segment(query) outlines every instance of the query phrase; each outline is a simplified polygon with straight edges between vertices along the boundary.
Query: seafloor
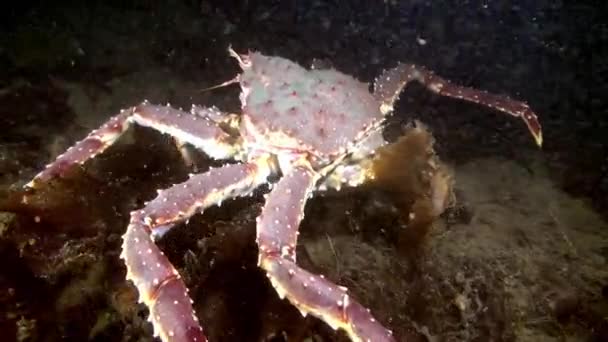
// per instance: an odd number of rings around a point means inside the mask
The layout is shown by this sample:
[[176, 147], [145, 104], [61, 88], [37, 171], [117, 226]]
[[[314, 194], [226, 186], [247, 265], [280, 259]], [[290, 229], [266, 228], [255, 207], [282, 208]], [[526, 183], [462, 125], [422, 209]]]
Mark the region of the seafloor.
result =
[[[608, 9], [599, 2], [533, 1], [206, 1], [173, 1], [24, 1], [2, 6], [0, 50], [0, 331], [1, 341], [152, 341], [152, 329], [120, 262], [118, 254], [129, 213], [154, 196], [155, 191], [218, 164], [197, 153], [193, 166], [186, 166], [169, 138], [143, 128], [132, 129], [116, 145], [63, 180], [50, 182], [21, 203], [21, 186], [62, 151], [119, 110], [144, 100], [187, 107], [193, 102], [238, 112], [238, 87], [200, 91], [234, 77], [239, 67], [227, 54], [228, 44], [241, 51], [252, 49], [310, 64], [314, 58], [365, 81], [401, 60], [425, 65], [453, 81], [526, 100], [538, 113], [544, 128], [545, 146], [538, 150], [521, 122], [478, 106], [436, 96], [414, 84], [403, 93], [385, 134], [393, 142], [414, 118], [425, 123], [436, 139], [435, 150], [453, 173], [455, 202], [427, 229], [414, 232], [401, 200], [385, 187], [370, 187], [316, 196], [307, 207], [298, 249], [300, 264], [345, 286], [396, 334], [398, 341], [608, 341], [608, 178], [606, 72], [608, 29], [605, 19]], [[263, 188], [255, 196], [224, 203], [175, 228], [159, 244], [184, 276], [196, 309], [211, 341], [346, 341], [345, 337], [312, 317], [303, 318], [293, 307], [279, 299], [256, 264], [255, 219], [263, 204]], [[399, 150], [391, 152], [397, 177], [414, 159]]]

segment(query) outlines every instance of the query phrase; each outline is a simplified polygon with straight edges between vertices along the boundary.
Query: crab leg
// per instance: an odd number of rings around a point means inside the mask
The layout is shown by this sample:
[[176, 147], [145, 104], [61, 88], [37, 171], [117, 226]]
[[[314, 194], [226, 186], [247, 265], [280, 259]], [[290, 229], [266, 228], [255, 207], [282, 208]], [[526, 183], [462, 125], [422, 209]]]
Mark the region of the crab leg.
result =
[[372, 341], [377, 342], [394, 341], [392, 333], [375, 320], [368, 310], [349, 296], [346, 288], [336, 285], [320, 276], [309, 272], [296, 265], [296, 246], [299, 224], [303, 218], [306, 200], [311, 194], [318, 179], [317, 175], [306, 166], [297, 166], [292, 171], [279, 181], [268, 197], [266, 204], [257, 221], [257, 242], [259, 246], [259, 264], [266, 272], [269, 279], [281, 298], [285, 297], [305, 315], [309, 313], [322, 320], [335, 329], [344, 329], [353, 341]]
[[431, 71], [419, 66], [408, 64], [399, 64], [399, 65], [382, 73], [376, 80], [374, 88], [376, 97], [381, 103], [381, 110], [385, 115], [393, 110], [393, 106], [403, 88], [411, 81], [418, 81], [430, 90], [440, 95], [459, 99], [483, 105], [508, 114], [523, 119], [538, 145], [542, 146], [542, 136], [541, 127], [536, 115], [526, 103], [515, 100], [508, 97], [493, 94], [472, 88], [456, 85], [436, 75]]
[[186, 219], [198, 211], [232, 197], [247, 195], [260, 184], [264, 183], [271, 172], [270, 165], [261, 159], [259, 163], [229, 165], [196, 175], [184, 182], [162, 191], [142, 209], [131, 213], [130, 223], [124, 236], [121, 256], [127, 268], [127, 279], [133, 281], [139, 292], [139, 300], [149, 308], [155, 336], [160, 336], [161, 340], [166, 342], [207, 341], [192, 307], [187, 288], [174, 267], [154, 242], [154, 238], [160, 237], [176, 223]]
[[236, 155], [240, 148], [231, 144], [231, 137], [213, 122], [202, 115], [206, 112], [213, 117], [217, 117], [218, 109], [196, 107], [196, 113], [192, 114], [166, 106], [153, 105], [145, 102], [139, 105], [122, 111], [70, 148], [31, 180], [26, 186], [32, 188], [36, 186], [38, 182], [43, 182], [57, 176], [62, 177], [74, 164], [82, 164], [89, 159], [102, 152], [114, 143], [128, 128], [130, 124], [134, 123], [154, 129], [163, 133], [168, 133], [174, 137], [181, 143], [190, 143], [212, 157], [218, 159], [224, 159]]

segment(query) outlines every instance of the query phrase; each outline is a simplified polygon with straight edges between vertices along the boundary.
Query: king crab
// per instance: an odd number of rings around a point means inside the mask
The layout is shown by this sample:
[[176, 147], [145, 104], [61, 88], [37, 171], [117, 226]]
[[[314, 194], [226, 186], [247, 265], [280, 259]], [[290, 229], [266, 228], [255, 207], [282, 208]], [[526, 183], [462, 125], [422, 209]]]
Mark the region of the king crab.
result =
[[402, 90], [411, 81], [418, 81], [435, 93], [484, 105], [523, 119], [538, 145], [542, 143], [541, 129], [536, 116], [525, 103], [452, 84], [419, 66], [403, 64], [382, 73], [375, 81], [373, 94], [369, 92], [368, 85], [332, 69], [308, 70], [284, 58], [267, 56], [256, 52], [240, 55], [229, 48], [230, 53], [238, 62], [243, 72], [226, 84], [239, 82], [241, 90], [242, 115], [224, 113], [214, 108], [193, 107], [189, 113], [166, 106], [158, 106], [146, 102], [122, 111], [53, 161], [26, 186], [34, 188], [54, 177], [61, 177], [76, 164], [81, 164], [105, 150], [133, 123], [174, 136], [178, 142], [190, 144], [216, 159], [233, 159], [239, 162], [193, 175], [187, 180], [162, 191], [141, 209], [131, 212], [129, 224], [123, 238], [121, 257], [127, 267], [127, 278], [137, 286], [139, 298], [149, 309], [155, 336], [166, 342], [207, 341], [206, 337], [195, 313], [186, 287], [179, 274], [154, 241], [162, 236], [174, 225], [209, 207], [228, 199], [249, 194], [257, 187], [278, 176], [283, 176], [273, 187], [257, 220], [258, 265], [263, 269], [280, 297], [285, 297], [305, 315], [312, 314], [335, 329], [344, 329], [352, 341], [394, 341], [395, 337], [343, 288], [296, 265], [296, 248], [299, 225], [303, 218], [306, 202], [315, 191], [347, 185], [357, 186], [373, 179], [374, 173], [368, 162], [375, 150], [384, 144], [381, 131], [382, 125]]

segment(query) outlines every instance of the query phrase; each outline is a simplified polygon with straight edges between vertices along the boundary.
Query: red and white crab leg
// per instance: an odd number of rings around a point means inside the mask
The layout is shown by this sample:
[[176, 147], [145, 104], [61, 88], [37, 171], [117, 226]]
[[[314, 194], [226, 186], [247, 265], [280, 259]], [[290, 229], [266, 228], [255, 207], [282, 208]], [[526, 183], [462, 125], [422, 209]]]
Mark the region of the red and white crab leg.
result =
[[127, 279], [133, 281], [139, 292], [139, 301], [145, 303], [151, 313], [149, 319], [153, 324], [155, 336], [160, 336], [162, 341], [183, 342], [207, 341], [202, 329], [194, 312], [187, 288], [174, 267], [154, 242], [154, 238], [161, 236], [176, 223], [185, 220], [195, 213], [232, 197], [247, 195], [260, 184], [265, 183], [272, 170], [271, 166], [265, 159], [251, 164], [234, 164], [211, 170], [203, 174], [194, 175], [189, 179], [166, 190], [159, 191], [158, 196], [147, 204], [143, 209], [132, 212], [129, 227], [124, 235], [121, 256], [127, 268]]
[[541, 147], [543, 141], [541, 127], [536, 115], [526, 103], [512, 99], [506, 96], [495, 95], [487, 92], [468, 87], [456, 85], [436, 75], [431, 71], [419, 66], [408, 64], [401, 64], [391, 69], [385, 71], [376, 79], [374, 89], [374, 94], [381, 103], [381, 110], [384, 114], [388, 114], [393, 110], [393, 106], [403, 88], [411, 81], [418, 81], [430, 90], [440, 95], [459, 99], [483, 105], [519, 118], [523, 119], [534, 138], [536, 143]]
[[344, 329], [353, 341], [368, 341], [381, 342], [394, 341], [392, 333], [375, 320], [371, 313], [349, 295], [346, 288], [336, 285], [320, 276], [300, 268], [296, 263], [296, 246], [299, 224], [303, 218], [306, 201], [313, 191], [319, 177], [307, 166], [296, 166], [279, 181], [267, 198], [267, 201], [257, 221], [257, 242], [259, 246], [259, 265], [266, 271], [267, 275], [280, 297], [285, 297], [305, 315], [311, 314], [322, 320], [335, 329]]
[[102, 152], [114, 143], [128, 128], [130, 124], [135, 123], [139, 125], [148, 127], [175, 137], [178, 141], [188, 143], [201, 150], [210, 156], [217, 159], [225, 159], [236, 155], [239, 151], [239, 146], [233, 144], [229, 135], [225, 132], [213, 121], [203, 116], [206, 112], [212, 117], [217, 117], [219, 111], [213, 108], [193, 107], [193, 113], [189, 113], [166, 106], [153, 105], [146, 102], [122, 111], [100, 127], [92, 132], [82, 140], [78, 142], [61, 155], [53, 162], [47, 165], [45, 169], [37, 175], [25, 186], [34, 188], [38, 182], [46, 181], [54, 177], [62, 177], [74, 164], [82, 164], [89, 159]]

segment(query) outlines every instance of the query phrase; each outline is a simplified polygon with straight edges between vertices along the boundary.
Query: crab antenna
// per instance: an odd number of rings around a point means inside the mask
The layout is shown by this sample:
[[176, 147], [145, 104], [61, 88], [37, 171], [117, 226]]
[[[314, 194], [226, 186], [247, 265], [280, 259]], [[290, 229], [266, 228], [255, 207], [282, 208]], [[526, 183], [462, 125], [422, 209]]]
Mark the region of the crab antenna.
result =
[[201, 92], [203, 92], [219, 88], [227, 86], [235, 83], [239, 83], [240, 81], [240, 75], [236, 75], [235, 77], [229, 80], [222, 83], [199, 90]]

